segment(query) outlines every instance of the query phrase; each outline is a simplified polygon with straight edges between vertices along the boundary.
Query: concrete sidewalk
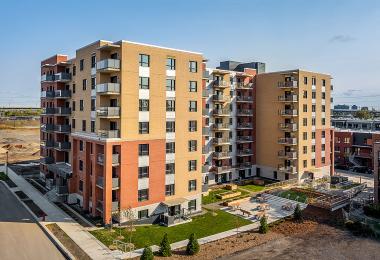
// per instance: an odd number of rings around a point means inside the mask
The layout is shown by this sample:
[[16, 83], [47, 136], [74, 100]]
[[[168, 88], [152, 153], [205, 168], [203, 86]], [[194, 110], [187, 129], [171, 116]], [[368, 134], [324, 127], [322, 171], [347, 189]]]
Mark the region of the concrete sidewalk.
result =
[[[38, 191], [22, 177], [18, 175], [8, 167], [8, 176], [18, 187], [21, 190], [41, 208], [47, 215], [45, 222], [41, 221], [39, 222], [43, 225], [51, 223], [55, 223], [90, 257], [93, 259], [100, 259], [104, 260], [113, 259], [119, 259], [120, 252], [116, 251], [111, 251], [68, 215], [48, 200]], [[5, 167], [0, 165], [0, 171], [5, 172]]]

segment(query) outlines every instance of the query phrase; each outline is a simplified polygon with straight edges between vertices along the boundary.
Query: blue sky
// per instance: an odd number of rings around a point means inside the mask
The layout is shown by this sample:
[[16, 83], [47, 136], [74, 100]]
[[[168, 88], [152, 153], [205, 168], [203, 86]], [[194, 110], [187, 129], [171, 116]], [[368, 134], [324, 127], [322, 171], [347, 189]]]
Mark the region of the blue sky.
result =
[[21, 1], [2, 1], [0, 21], [0, 46], [2, 61], [0, 65], [0, 106], [17, 105], [39, 105], [39, 61], [56, 53], [75, 55], [75, 50], [98, 39], [103, 39], [115, 41], [122, 39], [202, 52], [209, 61], [208, 66], [214, 67], [222, 60], [261, 61], [267, 63], [267, 71], [299, 68], [328, 73], [333, 76], [335, 103], [359, 104], [380, 107], [380, 77], [378, 77], [380, 66], [380, 1], [326, 0], [313, 1], [305, 0], [223, 0], [217, 1], [193, 0], [182, 1], [178, 0], [102, 1], [50, 1]]

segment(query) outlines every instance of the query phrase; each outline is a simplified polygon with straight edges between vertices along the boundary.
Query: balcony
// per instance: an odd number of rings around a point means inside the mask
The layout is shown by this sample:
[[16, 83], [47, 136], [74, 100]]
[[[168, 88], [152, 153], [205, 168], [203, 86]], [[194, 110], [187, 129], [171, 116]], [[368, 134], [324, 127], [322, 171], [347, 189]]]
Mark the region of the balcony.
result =
[[55, 125], [54, 127], [54, 131], [58, 133], [70, 133], [71, 129], [70, 125]]
[[237, 152], [237, 156], [252, 156], [253, 154], [253, 153], [252, 149], [239, 149]]
[[63, 151], [68, 151], [71, 149], [71, 145], [70, 142], [55, 142], [54, 147], [56, 150]]
[[236, 89], [252, 89], [253, 87], [253, 83], [247, 83], [239, 82], [237, 83], [236, 84]]
[[227, 88], [228, 86], [227, 82], [222, 80], [214, 80], [213, 85], [213, 87], [220, 88]]
[[54, 109], [56, 108], [50, 107], [44, 107], [46, 108], [42, 108], [42, 114], [45, 115], [54, 115], [56, 110]]
[[49, 99], [54, 98], [55, 94], [54, 96], [54, 91], [41, 91], [41, 98], [48, 98], [46, 99], [51, 98]]
[[280, 113], [281, 116], [287, 116], [285, 117], [289, 116], [293, 117], [294, 116], [298, 116], [298, 110], [296, 109], [284, 109], [286, 110], [281, 110]]
[[202, 173], [208, 173], [210, 169], [210, 165], [203, 165], [202, 168]]
[[231, 153], [229, 152], [214, 152], [213, 154], [213, 158], [216, 159], [220, 159], [229, 158], [231, 157]]
[[278, 141], [279, 144], [290, 145], [297, 145], [297, 138], [279, 138]]
[[54, 75], [45, 75], [47, 74], [41, 76], [41, 82], [53, 82], [54, 80]]
[[111, 95], [120, 94], [120, 84], [118, 83], [102, 83], [104, 84], [100, 84], [96, 85], [96, 91], [98, 94], [107, 95]]
[[207, 98], [209, 97], [209, 92], [206, 90], [202, 90], [202, 97]]
[[278, 99], [278, 101], [283, 102], [287, 102], [291, 103], [298, 102], [298, 96], [296, 95], [282, 95], [284, 96], [279, 96]]
[[213, 101], [216, 102], [222, 102], [220, 103], [227, 102], [228, 102], [232, 99], [228, 96], [222, 95], [213, 95]]
[[297, 89], [298, 87], [298, 81], [294, 80], [290, 81], [280, 82], [278, 82], [278, 88], [289, 89]]
[[287, 159], [292, 160], [293, 160], [298, 158], [297, 153], [298, 152], [292, 151], [287, 152], [282, 150], [278, 152], [278, 157]]
[[230, 125], [226, 123], [216, 123], [212, 124], [212, 130], [224, 130], [229, 131], [230, 129]]
[[236, 98], [236, 102], [253, 102], [253, 97], [251, 96], [237, 96]]
[[50, 132], [54, 131], [54, 125], [52, 124], [42, 124], [41, 127], [41, 131], [46, 132]]
[[[97, 186], [102, 189], [104, 189], [104, 177], [98, 177], [96, 181], [96, 186]], [[112, 177], [112, 189], [118, 189], [119, 187], [119, 179], [117, 176], [116, 178]]]
[[116, 59], [105, 59], [96, 63], [96, 67], [97, 71], [102, 72], [107, 72], [112, 73], [110, 72], [120, 71], [120, 60]]
[[71, 109], [67, 107], [56, 107], [55, 110], [55, 114], [58, 115], [70, 115], [71, 113]]
[[230, 144], [230, 140], [231, 142], [230, 138], [213, 138], [213, 144], [218, 145], [226, 144], [226, 145]]
[[71, 80], [71, 75], [72, 74], [68, 73], [60, 72], [62, 73], [58, 73], [54, 75], [54, 80], [58, 82], [67, 82]]
[[54, 92], [54, 97], [58, 99], [66, 99], [71, 97], [71, 91], [69, 90], [58, 90]]
[[253, 116], [253, 111], [249, 109], [240, 109], [238, 110], [237, 111], [237, 115], [240, 116]]
[[236, 140], [237, 144], [238, 143], [253, 142], [253, 137], [251, 136], [238, 136]]
[[102, 138], [120, 138], [120, 131], [118, 130], [99, 130], [98, 132], [98, 136]]
[[297, 172], [296, 166], [289, 166], [279, 165], [278, 168], [279, 171], [282, 172], [293, 174], [296, 174]]
[[54, 158], [52, 157], [45, 157], [40, 159], [41, 164], [50, 164], [54, 163]]
[[202, 109], [202, 115], [208, 117], [210, 113], [209, 109]]
[[239, 129], [253, 129], [253, 124], [249, 122], [245, 122], [241, 123], [237, 123], [237, 124], [236, 128]]
[[97, 112], [97, 116], [101, 118], [116, 118], [120, 117], [120, 107], [100, 107], [95, 111]]
[[238, 163], [236, 166], [236, 168], [243, 169], [250, 168], [252, 167], [252, 163], [250, 162], [244, 162], [242, 163]]
[[50, 140], [45, 140], [41, 141], [41, 146], [45, 148], [53, 148], [54, 146], [54, 141]]
[[229, 109], [223, 108], [225, 109], [214, 109], [213, 112], [214, 116], [230, 116], [231, 112]]
[[209, 136], [210, 131], [209, 127], [203, 127], [202, 130], [202, 135], [205, 136]]
[[[114, 166], [119, 165], [120, 159], [120, 155], [118, 154], [112, 154], [112, 165]], [[104, 165], [104, 154], [98, 154], [97, 159], [97, 163], [101, 165]]]
[[212, 172], [220, 174], [221, 173], [228, 172], [234, 169], [231, 165], [227, 165], [225, 166], [216, 166], [212, 167], [210, 171], [212, 171]]
[[[104, 202], [100, 200], [98, 200], [96, 204], [96, 209], [101, 212], [105, 211], [104, 210]], [[111, 211], [114, 212], [118, 211], [119, 209], [119, 202], [117, 201], [112, 201], [111, 207]]]
[[280, 129], [284, 131], [287, 131], [294, 132], [298, 130], [297, 124], [295, 123], [280, 123], [279, 126]]

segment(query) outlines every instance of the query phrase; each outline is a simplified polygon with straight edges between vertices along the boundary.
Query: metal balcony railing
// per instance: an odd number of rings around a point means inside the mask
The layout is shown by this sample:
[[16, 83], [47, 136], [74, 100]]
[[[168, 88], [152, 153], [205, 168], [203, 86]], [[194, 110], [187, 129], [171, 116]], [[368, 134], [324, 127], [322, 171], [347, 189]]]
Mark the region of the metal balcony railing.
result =
[[215, 144], [219, 144], [217, 145], [222, 144], [229, 144], [231, 140], [230, 138], [213, 138], [213, 143]]
[[70, 81], [72, 77], [71, 78], [71, 73], [60, 72], [62, 73], [58, 73], [54, 75], [54, 80], [58, 82], [65, 82]]
[[55, 114], [60, 115], [70, 115], [71, 113], [71, 109], [67, 107], [56, 107], [55, 110]]
[[[118, 189], [119, 187], [119, 178], [117, 177], [113, 177], [112, 180], [112, 189]], [[96, 181], [96, 185], [101, 188], [104, 189], [104, 177], [98, 177]]]
[[54, 130], [55, 132], [64, 133], [68, 133], [72, 130], [71, 129], [70, 125], [56, 125], [54, 126]]
[[293, 151], [287, 152], [283, 150], [282, 150], [278, 152], [278, 156], [283, 158], [292, 159], [297, 159], [297, 152]]
[[57, 98], [70, 98], [71, 96], [71, 91], [69, 90], [56, 90], [54, 93], [54, 97]]
[[218, 159], [222, 158], [226, 158], [231, 157], [231, 152], [214, 152], [213, 155], [214, 158]]
[[237, 96], [236, 99], [237, 102], [251, 102], [253, 101], [253, 97], [251, 96]]
[[298, 88], [298, 81], [294, 80], [290, 81], [278, 82], [278, 87], [281, 88]]
[[231, 99], [229, 96], [221, 95], [213, 95], [213, 101], [222, 102], [229, 102]]
[[106, 117], [104, 118], [111, 117], [119, 117], [120, 115], [120, 107], [99, 107], [96, 112], [99, 117]]
[[297, 129], [297, 124], [295, 123], [280, 123], [279, 126], [281, 130], [288, 131], [297, 131], [298, 127]]
[[238, 149], [237, 151], [237, 155], [239, 156], [243, 156], [252, 155], [253, 153], [252, 149]]
[[120, 138], [120, 131], [118, 130], [99, 130], [98, 132], [98, 136], [102, 138]]
[[54, 131], [54, 125], [52, 124], [42, 124], [41, 127], [41, 131], [47, 132]]
[[278, 99], [280, 102], [298, 102], [298, 96], [296, 95], [283, 95], [285, 96], [279, 96]]
[[238, 136], [236, 140], [238, 142], [251, 142], [253, 141], [253, 137], [251, 136]]
[[212, 129], [215, 130], [219, 130], [224, 129], [229, 130], [230, 126], [229, 124], [225, 123], [216, 123], [212, 124]]
[[297, 173], [297, 170], [295, 166], [289, 166], [279, 165], [278, 168], [279, 171], [293, 174]]
[[237, 82], [236, 84], [236, 88], [239, 89], [248, 89], [253, 88], [253, 83], [249, 83]]
[[55, 142], [54, 144], [54, 148], [58, 150], [69, 150], [71, 149], [71, 145], [70, 142]]
[[[118, 154], [112, 154], [112, 165], [118, 165], [120, 161], [120, 155]], [[103, 165], [104, 165], [105, 159], [104, 161], [105, 157], [104, 159], [104, 154], [98, 154], [97, 159], [98, 164]]]
[[222, 80], [214, 80], [213, 85], [215, 87], [224, 88], [228, 87], [227, 82]]
[[296, 109], [284, 109], [286, 110], [281, 110], [280, 113], [280, 115], [285, 116], [298, 116], [298, 110]]
[[96, 92], [100, 94], [120, 94], [120, 84], [118, 83], [104, 83], [96, 85]]
[[297, 138], [279, 138], [278, 141], [279, 144], [296, 145], [297, 145]]
[[225, 108], [223, 109], [214, 109], [213, 112], [214, 115], [221, 115], [230, 116], [231, 112], [229, 109], [225, 109]]
[[120, 60], [118, 59], [103, 59], [105, 60], [100, 60], [100, 61], [96, 63], [96, 69], [99, 71], [107, 71], [111, 70], [112, 71], [116, 71], [120, 70]]
[[237, 128], [241, 128], [241, 129], [245, 128], [249, 129], [253, 128], [253, 124], [251, 123], [246, 123], [242, 122], [244, 123], [237, 123], [236, 129]]
[[249, 116], [253, 115], [253, 111], [249, 109], [241, 109], [237, 110], [237, 115], [240, 116]]

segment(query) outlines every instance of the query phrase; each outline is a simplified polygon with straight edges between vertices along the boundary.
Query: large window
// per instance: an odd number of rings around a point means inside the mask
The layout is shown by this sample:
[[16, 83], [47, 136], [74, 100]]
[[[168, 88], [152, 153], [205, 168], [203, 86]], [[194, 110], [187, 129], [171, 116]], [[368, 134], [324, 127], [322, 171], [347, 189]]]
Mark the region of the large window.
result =
[[175, 153], [175, 142], [167, 142], [166, 145], [166, 152], [167, 154], [174, 153]]
[[96, 78], [95, 77], [91, 77], [91, 89], [95, 89], [96, 85]]
[[175, 121], [167, 121], [166, 124], [166, 132], [169, 133], [174, 133], [175, 131]]
[[197, 140], [189, 140], [188, 143], [188, 151], [191, 152], [197, 151]]
[[189, 81], [189, 92], [197, 92], [197, 81]]
[[149, 100], [147, 99], [139, 99], [139, 111], [149, 111]]
[[138, 167], [138, 178], [140, 179], [145, 178], [149, 178], [149, 166], [145, 166], [143, 167]]
[[95, 68], [96, 62], [96, 57], [97, 56], [93, 55], [91, 57], [91, 68]]
[[148, 156], [149, 154], [149, 144], [139, 144], [139, 148], [138, 146], [139, 152], [139, 156]]
[[175, 79], [169, 78], [167, 78], [166, 81], [166, 91], [175, 91]]
[[195, 211], [196, 209], [196, 199], [192, 200], [191, 199], [188, 203], [188, 211]]
[[87, 89], [87, 79], [83, 79], [82, 84], [82, 89], [85, 90]]
[[189, 61], [189, 72], [191, 72], [196, 73], [197, 71], [197, 62], [195, 61]]
[[80, 62], [80, 71], [83, 71], [84, 67], [84, 59], [81, 59]]
[[166, 67], [167, 70], [175, 70], [176, 68], [176, 60], [173, 58], [167, 58]]
[[168, 184], [170, 185], [166, 185], [165, 188], [165, 195], [167, 196], [171, 196], [175, 195], [175, 185], [173, 184]]
[[139, 134], [149, 134], [149, 122], [139, 122]]
[[142, 89], [149, 89], [150, 80], [149, 77], [139, 77], [139, 88]]
[[144, 67], [149, 67], [150, 65], [150, 56], [145, 54], [139, 54], [139, 66]]
[[175, 163], [168, 163], [167, 162], [166, 167], [165, 173], [168, 174], [175, 174]]
[[138, 211], [138, 219], [144, 219], [149, 217], [149, 213], [148, 209], [146, 209]]
[[80, 100], [80, 111], [83, 111], [84, 109], [84, 104], [83, 100]]
[[142, 190], [138, 190], [138, 200], [139, 202], [149, 200], [149, 189], [140, 189]]
[[196, 171], [197, 169], [197, 160], [189, 160], [188, 163], [188, 171]]
[[86, 131], [86, 120], [82, 120], [82, 131]]
[[189, 112], [197, 112], [197, 101], [189, 101]]
[[196, 132], [197, 130], [197, 121], [193, 120], [190, 120], [189, 123], [189, 132]]
[[170, 112], [174, 112], [175, 110], [175, 100], [166, 100], [166, 111]]
[[195, 191], [196, 189], [196, 180], [190, 180], [188, 184], [188, 191], [190, 192], [191, 191]]

